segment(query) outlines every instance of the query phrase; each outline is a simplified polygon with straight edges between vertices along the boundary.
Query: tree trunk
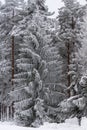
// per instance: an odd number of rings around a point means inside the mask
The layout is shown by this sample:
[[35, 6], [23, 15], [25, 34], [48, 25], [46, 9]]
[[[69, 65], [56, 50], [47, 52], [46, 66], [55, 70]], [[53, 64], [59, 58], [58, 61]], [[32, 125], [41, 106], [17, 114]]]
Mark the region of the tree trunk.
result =
[[[68, 43], [68, 45], [67, 45], [67, 55], [68, 55], [68, 58], [67, 61], [68, 61], [68, 66], [67, 67], [68, 67], [68, 72], [70, 71], [69, 66], [70, 66], [70, 60], [72, 60], [70, 59], [70, 44]], [[71, 23], [71, 27], [73, 31], [75, 29], [75, 21], [74, 21], [74, 18], [72, 17], [72, 23]], [[67, 79], [68, 79], [68, 88], [70, 85], [71, 84], [71, 78], [70, 75], [67, 76]], [[75, 59], [75, 53], [74, 53], [75, 43], [73, 42], [72, 44], [73, 44], [73, 55]], [[68, 90], [68, 97], [70, 97], [70, 90]], [[75, 61], [74, 62], [75, 62]], [[75, 64], [75, 63], [74, 63]]]
[[[12, 92], [14, 89], [14, 80], [13, 82], [14, 78], [14, 36], [12, 36]], [[14, 115], [14, 109], [13, 105], [14, 107], [14, 102], [12, 102], [11, 107], [11, 116], [13, 119]], [[14, 9], [13, 11], [13, 19], [14, 17]]]
[[12, 36], [12, 86], [14, 85], [14, 81], [13, 83], [14, 77], [14, 36]]
[[[67, 49], [67, 53], [68, 57], [67, 61], [68, 63], [67, 67], [68, 73], [70, 71], [69, 67], [70, 63], [70, 46], [68, 42]], [[67, 76], [68, 84], [68, 88], [70, 85], [70, 75]], [[70, 90], [68, 90], [68, 97], [70, 97]]]

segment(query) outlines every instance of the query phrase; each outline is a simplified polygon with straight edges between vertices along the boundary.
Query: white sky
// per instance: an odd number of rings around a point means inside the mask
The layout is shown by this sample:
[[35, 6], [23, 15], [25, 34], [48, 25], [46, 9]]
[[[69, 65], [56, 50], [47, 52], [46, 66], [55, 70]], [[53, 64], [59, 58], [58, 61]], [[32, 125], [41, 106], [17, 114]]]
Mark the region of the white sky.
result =
[[[46, 4], [48, 5], [49, 11], [53, 12], [54, 10], [55, 12], [54, 18], [56, 15], [57, 17], [58, 12], [58, 8], [60, 8], [63, 4], [61, 1], [63, 0], [46, 0]], [[78, 0], [81, 4], [85, 4], [86, 3], [85, 0]], [[0, 0], [0, 1], [4, 2], [4, 0]]]
[[[58, 8], [62, 7], [63, 5], [62, 0], [46, 0], [46, 4], [48, 5], [49, 9], [49, 11], [55, 11], [55, 13], [54, 17], [57, 16], [58, 12]], [[80, 3], [81, 4], [83, 5], [87, 3], [86, 2], [85, 0], [78, 0]]]

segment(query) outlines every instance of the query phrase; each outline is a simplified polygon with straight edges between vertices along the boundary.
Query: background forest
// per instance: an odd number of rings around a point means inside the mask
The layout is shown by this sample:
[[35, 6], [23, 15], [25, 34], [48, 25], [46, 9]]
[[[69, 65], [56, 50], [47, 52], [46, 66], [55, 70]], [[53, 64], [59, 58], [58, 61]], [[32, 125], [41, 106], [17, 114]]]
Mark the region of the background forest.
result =
[[0, 3], [0, 117], [1, 121], [14, 120], [18, 124], [25, 126], [37, 127], [46, 122], [58, 122], [56, 123], [64, 122], [68, 118], [72, 117], [76, 117], [80, 120], [82, 116], [87, 116], [87, 54], [87, 5], [82, 6], [75, 0], [63, 0], [64, 6], [59, 9], [57, 19], [50, 18], [54, 13], [49, 12], [48, 8], [45, 4], [45, 0], [29, 0], [26, 2], [23, 0], [5, 0], [4, 4]]

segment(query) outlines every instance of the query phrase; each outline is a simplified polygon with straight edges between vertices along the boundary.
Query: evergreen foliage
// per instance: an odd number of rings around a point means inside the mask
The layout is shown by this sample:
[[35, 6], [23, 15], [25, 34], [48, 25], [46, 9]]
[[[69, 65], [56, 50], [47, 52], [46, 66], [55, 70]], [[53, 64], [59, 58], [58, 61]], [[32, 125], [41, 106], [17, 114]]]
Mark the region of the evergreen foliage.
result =
[[67, 88], [68, 93], [69, 98], [71, 95], [75, 95], [75, 92], [73, 86], [78, 82], [79, 76], [78, 70], [79, 66], [78, 58], [77, 57], [80, 49], [82, 45], [82, 40], [81, 40], [83, 36], [82, 33], [83, 15], [84, 17], [85, 12], [82, 6], [77, 2], [73, 0], [63, 0], [65, 6], [60, 9], [59, 12], [59, 17], [58, 15], [59, 19], [58, 18], [59, 22], [59, 27], [60, 25], [59, 33], [58, 35], [61, 40], [61, 43], [59, 48], [60, 54], [62, 57], [64, 65], [63, 68], [63, 72], [65, 75], [64, 74], [65, 83], [68, 88], [68, 90]]
[[[28, 4], [25, 9], [24, 19], [23, 19], [13, 28], [12, 33], [15, 37], [20, 37], [21, 42], [19, 44], [19, 54], [16, 61], [17, 67], [18, 72], [15, 75], [15, 79], [13, 80], [15, 83], [15, 88], [11, 95], [13, 95], [14, 100], [15, 99], [14, 103], [15, 113], [15, 119], [23, 125], [27, 126], [31, 125], [32, 126], [37, 126], [43, 123], [44, 120], [45, 122], [46, 115], [44, 109], [44, 108], [41, 97], [42, 97], [41, 92], [42, 94], [42, 81], [43, 83], [45, 79], [48, 71], [46, 67], [46, 62], [42, 56], [41, 53], [42, 47], [44, 46], [45, 42], [44, 38], [43, 40], [45, 30], [43, 28], [45, 23], [47, 9], [46, 8], [44, 5], [43, 1], [39, 1], [35, 0], [37, 1], [28, 1]], [[41, 107], [41, 111], [37, 106], [38, 102]], [[15, 98], [15, 93], [18, 93], [18, 96], [17, 94]], [[40, 118], [40, 114], [41, 112], [42, 116]], [[41, 32], [41, 30], [42, 28], [43, 30], [43, 32]], [[26, 108], [26, 102], [28, 106]], [[32, 104], [31, 102], [28, 102], [32, 100]], [[20, 101], [21, 103], [21, 108], [20, 105]], [[44, 22], [41, 21], [44, 20]], [[26, 13], [27, 11], [27, 15]], [[25, 26], [24, 24], [25, 22]], [[16, 105], [17, 103], [17, 107]]]
[[87, 77], [86, 73], [87, 69], [86, 50], [87, 52], [86, 43], [86, 29], [84, 28], [87, 24], [86, 12], [86, 6], [81, 6], [78, 1], [72, 0], [61, 0], [64, 2], [64, 6], [59, 9], [59, 13], [57, 19], [48, 18], [53, 14], [48, 11], [48, 8], [45, 4], [45, 0], [27, 0], [27, 3], [23, 0], [5, 0], [4, 4], [0, 3], [0, 117], [2, 121], [7, 120], [13, 120], [19, 125], [25, 126], [38, 127], [45, 122], [57, 122], [57, 123], [65, 121], [65, 119], [72, 117], [77, 117], [79, 120], [79, 125], [82, 116], [87, 116]]

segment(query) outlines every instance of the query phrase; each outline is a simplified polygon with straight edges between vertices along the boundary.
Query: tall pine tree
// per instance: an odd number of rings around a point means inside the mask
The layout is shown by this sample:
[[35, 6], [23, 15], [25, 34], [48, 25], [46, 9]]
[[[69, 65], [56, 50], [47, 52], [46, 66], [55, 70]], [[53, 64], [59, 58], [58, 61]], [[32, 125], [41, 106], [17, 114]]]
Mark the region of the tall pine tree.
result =
[[[42, 84], [47, 74], [46, 62], [42, 58], [40, 52], [41, 52], [41, 48], [45, 43], [44, 39], [43, 41], [44, 31], [44, 26], [46, 18], [47, 13], [48, 15], [48, 10], [46, 6], [44, 5], [44, 1], [37, 0], [33, 1], [31, 1], [29, 0], [23, 15], [24, 15], [24, 19], [20, 21], [17, 25], [14, 26], [12, 33], [15, 37], [19, 37], [19, 40], [22, 42], [19, 42], [19, 53], [18, 57], [16, 61], [17, 65], [17, 74], [15, 74], [15, 79], [12, 81], [15, 83], [15, 87], [13, 92], [11, 92], [14, 96], [12, 97], [16, 100], [14, 100], [15, 116], [16, 121], [21, 123], [22, 124], [27, 126], [29, 125], [33, 126], [37, 126], [43, 123], [44, 120], [46, 120], [46, 116], [43, 104], [43, 100], [41, 99], [42, 95], [41, 96], [42, 86], [43, 88]], [[41, 24], [42, 21], [42, 26]], [[41, 29], [42, 27], [42, 31]], [[38, 105], [39, 103], [39, 107]]]
[[82, 37], [81, 27], [83, 20], [84, 10], [82, 6], [77, 2], [73, 0], [63, 0], [64, 4], [64, 8], [63, 6], [59, 11], [59, 15], [58, 18], [60, 27], [59, 34], [59, 38], [61, 39], [61, 43], [59, 48], [61, 56], [62, 56], [64, 64], [63, 69], [65, 74], [64, 78], [66, 79], [65, 83], [68, 88], [67, 90], [68, 92], [68, 97], [72, 96], [70, 95], [75, 95], [76, 93], [74, 89], [75, 84], [77, 84], [79, 75], [78, 74], [78, 60], [77, 58], [78, 52], [82, 45], [81, 41]]

